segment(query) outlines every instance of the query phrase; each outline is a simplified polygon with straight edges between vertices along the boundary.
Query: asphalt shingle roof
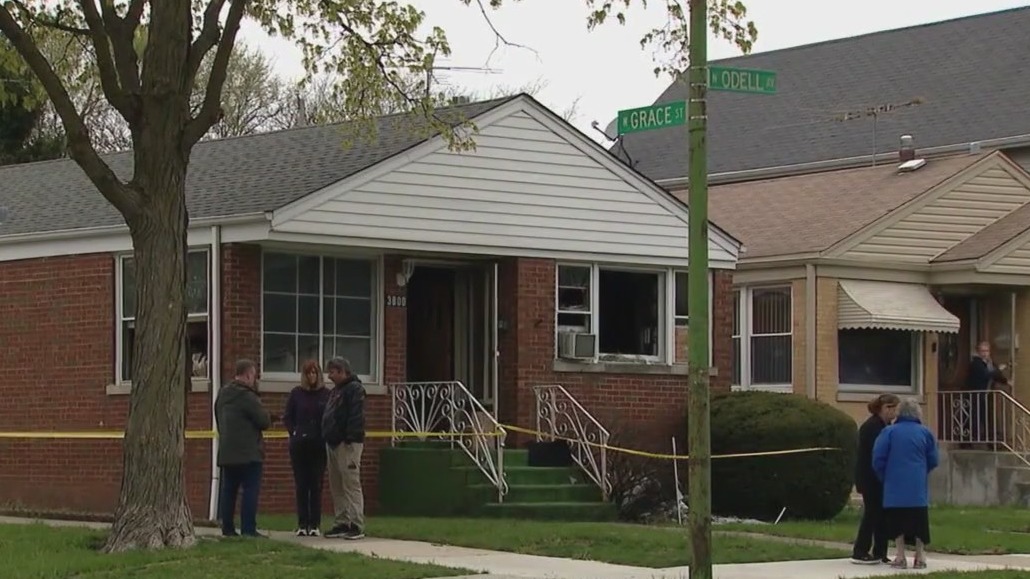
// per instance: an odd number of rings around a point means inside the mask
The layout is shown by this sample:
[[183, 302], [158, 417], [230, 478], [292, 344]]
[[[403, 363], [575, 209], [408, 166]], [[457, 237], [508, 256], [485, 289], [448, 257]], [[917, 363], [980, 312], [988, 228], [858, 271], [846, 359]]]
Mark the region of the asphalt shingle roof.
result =
[[[936, 23], [716, 61], [717, 65], [776, 71], [779, 92], [772, 96], [709, 91], [708, 117], [709, 171], [719, 173], [872, 155], [875, 125], [871, 117], [841, 122], [830, 120], [842, 113], [890, 104], [896, 105], [920, 98], [924, 103], [879, 115], [875, 124], [877, 152], [896, 151], [901, 134], [913, 134], [917, 148], [960, 144], [968, 142], [1030, 134], [1030, 33], [1030, 6]], [[624, 147], [638, 170], [655, 180], [685, 177], [687, 137], [686, 126], [625, 135]], [[686, 100], [688, 86], [677, 81], [657, 99], [657, 103]]]
[[[400, 114], [377, 119], [378, 131], [374, 140], [348, 138], [347, 124], [304, 127], [256, 135], [203, 142], [196, 145], [192, 153], [187, 181], [187, 205], [192, 218], [242, 215], [274, 210], [411, 148], [427, 139], [424, 119], [420, 124], [417, 116]], [[0, 238], [7, 235], [123, 225], [123, 218], [98, 192], [77, 165], [69, 159], [0, 167], [0, 207], [7, 208], [7, 220], [0, 224]], [[474, 118], [516, 97], [508, 97], [442, 109], [437, 113], [459, 119]], [[119, 152], [103, 157], [123, 180], [132, 176], [132, 152]]]
[[[821, 252], [895, 210], [992, 153], [983, 153], [978, 155], [961, 155], [929, 160], [925, 166], [911, 173], [899, 173], [895, 164], [842, 170], [713, 186], [709, 202], [711, 218], [743, 243], [746, 249], [741, 259]], [[676, 194], [686, 196], [686, 192]]]

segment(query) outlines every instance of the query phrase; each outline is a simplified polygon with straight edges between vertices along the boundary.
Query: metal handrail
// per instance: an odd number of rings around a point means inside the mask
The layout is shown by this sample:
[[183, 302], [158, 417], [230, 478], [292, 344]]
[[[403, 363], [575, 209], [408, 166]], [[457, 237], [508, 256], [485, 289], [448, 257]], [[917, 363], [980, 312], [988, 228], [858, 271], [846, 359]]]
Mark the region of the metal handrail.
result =
[[610, 432], [562, 386], [557, 384], [533, 386], [536, 402], [536, 420], [537, 440], [541, 441], [545, 436], [554, 439], [562, 439], [569, 442], [573, 460], [601, 490], [603, 500], [608, 500], [612, 486], [608, 473], [606, 448], [610, 438]]
[[938, 437], [943, 442], [966, 444], [986, 444], [1008, 451], [1025, 465], [1030, 467], [1030, 409], [1003, 390], [979, 390], [975, 391], [943, 391], [938, 393], [942, 422], [939, 427]]
[[[416, 433], [415, 438], [424, 441], [431, 438], [450, 442], [452, 448], [460, 447], [498, 491], [498, 502], [502, 502], [509, 489], [504, 474], [504, 448], [507, 432], [460, 381], [443, 382], [415, 382], [391, 384], [389, 388], [391, 395], [391, 433]], [[391, 446], [395, 445], [400, 437], [395, 434], [391, 438]]]

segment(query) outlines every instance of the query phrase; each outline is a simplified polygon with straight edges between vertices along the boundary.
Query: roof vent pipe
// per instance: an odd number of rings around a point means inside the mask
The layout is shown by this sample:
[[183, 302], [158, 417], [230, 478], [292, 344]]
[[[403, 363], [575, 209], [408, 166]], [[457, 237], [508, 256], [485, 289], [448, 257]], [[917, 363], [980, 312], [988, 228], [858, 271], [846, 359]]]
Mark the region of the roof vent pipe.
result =
[[900, 140], [901, 142], [899, 152], [899, 160], [902, 164], [908, 161], [914, 160], [916, 156], [916, 152], [914, 146], [914, 138], [910, 135], [903, 135]]

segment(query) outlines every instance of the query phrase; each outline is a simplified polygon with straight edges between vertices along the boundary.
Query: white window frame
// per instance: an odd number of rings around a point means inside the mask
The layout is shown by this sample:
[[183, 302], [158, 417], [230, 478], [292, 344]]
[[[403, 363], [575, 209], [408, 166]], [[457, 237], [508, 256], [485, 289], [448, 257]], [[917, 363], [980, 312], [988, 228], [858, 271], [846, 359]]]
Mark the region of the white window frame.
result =
[[[324, 259], [348, 259], [369, 261], [373, 267], [371, 288], [373, 319], [371, 324], [370, 367], [371, 374], [358, 376], [368, 386], [378, 386], [385, 382], [383, 377], [384, 367], [384, 301], [382, 291], [384, 287], [384, 260], [382, 255], [359, 252], [334, 250], [321, 248], [297, 248], [261, 247], [259, 287], [260, 303], [259, 307], [260, 325], [260, 364], [264, 363], [265, 344], [264, 317], [264, 273], [265, 255], [269, 253], [319, 258], [319, 356], [324, 357], [325, 344], [324, 311], [324, 300], [322, 278], [324, 274]], [[299, 372], [266, 372], [262, 369], [262, 379], [269, 382], [299, 383], [301, 377]], [[323, 366], [328, 360], [319, 360]]]
[[[734, 288], [739, 294], [740, 328], [733, 330], [739, 332], [741, 368], [739, 384], [732, 385], [732, 390], [743, 391], [752, 390], [785, 393], [793, 393], [793, 372], [794, 368], [793, 351], [794, 301], [793, 284], [787, 283], [774, 283]], [[752, 384], [751, 351], [752, 339], [756, 337], [772, 337], [774, 336], [791, 336], [791, 345], [789, 351], [791, 358], [791, 379], [787, 383], [777, 384]], [[790, 331], [786, 333], [764, 334], [754, 334], [752, 330], [753, 312], [753, 295], [756, 290], [787, 289], [790, 295], [789, 310], [789, 325]]]
[[[597, 336], [597, 351], [592, 363], [596, 363], [603, 359], [608, 363], [670, 363], [674, 360], [673, 349], [675, 340], [674, 329], [668, 314], [668, 301], [672, 296], [672, 276], [668, 275], [673, 270], [666, 268], [655, 268], [627, 266], [618, 264], [598, 264], [570, 262], [558, 262], [554, 271], [554, 355], [556, 360], [558, 355], [558, 313], [588, 314], [584, 311], [558, 311], [558, 284], [560, 269], [564, 267], [590, 269], [590, 275], [590, 334]], [[658, 355], [638, 355], [624, 354], [625, 360], [611, 360], [619, 355], [600, 351], [600, 275], [601, 271], [613, 271], [651, 274], [658, 277]]]
[[[115, 384], [124, 387], [131, 387], [131, 380], [125, 379], [123, 375], [124, 357], [124, 323], [131, 320], [135, 321], [135, 315], [131, 318], [124, 316], [124, 265], [127, 260], [134, 259], [134, 253], [115, 254]], [[202, 314], [187, 314], [187, 323], [196, 322], [205, 322], [208, 336], [207, 342], [208, 348], [207, 354], [208, 372], [207, 377], [191, 377], [191, 381], [195, 387], [210, 384], [211, 372], [218, 370], [211, 367], [211, 349], [213, 344], [210, 317], [212, 306], [212, 264], [210, 246], [193, 246], [187, 249], [187, 254], [202, 253], [206, 254], [207, 290], [207, 303], [206, 312]]]
[[[666, 359], [676, 364], [676, 331], [679, 321], [687, 322], [681, 327], [689, 329], [689, 316], [676, 316], [676, 273], [686, 274], [689, 285], [689, 271], [681, 268], [670, 268], [667, 273], [667, 309], [669, 322]], [[715, 334], [714, 321], [715, 302], [714, 283], [715, 271], [710, 269], [707, 282], [708, 294], [708, 338], [709, 342], [708, 357], [708, 363], [711, 367], [714, 362], [714, 355], [716, 347], [714, 339]], [[679, 362], [685, 364], [685, 359]]]
[[[922, 332], [909, 331], [912, 344], [911, 374], [913, 383], [907, 386], [900, 386], [865, 384], [853, 384], [840, 382], [840, 369], [838, 361], [838, 391], [851, 393], [866, 394], [882, 393], [886, 392], [898, 394], [922, 394], [923, 390], [924, 362], [924, 336]], [[842, 330], [838, 328], [837, 333], [838, 357], [840, 345], [839, 338]]]
[[[742, 289], [734, 288], [731, 293], [732, 298], [734, 301], [735, 319], [731, 319], [732, 328], [731, 331], [731, 389], [742, 389], [741, 383], [745, 373], [745, 367], [743, 347], [743, 333], [741, 329], [744, 321], [742, 295], [744, 292]], [[738, 376], [733, 376], [733, 371], [737, 370], [733, 352], [737, 352], [740, 360], [738, 374]]]

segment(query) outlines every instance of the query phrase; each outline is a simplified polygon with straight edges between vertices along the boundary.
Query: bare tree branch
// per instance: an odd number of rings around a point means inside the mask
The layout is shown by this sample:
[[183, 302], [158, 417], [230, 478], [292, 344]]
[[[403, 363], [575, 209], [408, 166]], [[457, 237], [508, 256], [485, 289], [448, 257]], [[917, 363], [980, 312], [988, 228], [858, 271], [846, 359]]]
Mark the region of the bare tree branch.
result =
[[96, 56], [99, 75], [104, 91], [109, 101], [127, 120], [135, 117], [136, 113], [131, 101], [119, 81], [117, 69], [111, 51], [111, 44], [102, 18], [93, 0], [78, 0], [85, 19], [90, 31], [90, 35]]
[[197, 74], [206, 55], [219, 41], [219, 21], [221, 12], [226, 0], [211, 0], [204, 12], [203, 23], [199, 34], [190, 47], [188, 69], [188, 82], [194, 83]]
[[46, 58], [42, 54], [34, 41], [17, 22], [6, 7], [0, 6], [0, 30], [11, 43], [37, 77], [53, 104], [65, 127], [69, 153], [105, 198], [125, 215], [136, 214], [141, 201], [137, 193], [128, 188], [99, 156], [92, 144], [89, 132], [62, 82]]
[[61, 17], [64, 12], [63, 8], [57, 10], [54, 18], [45, 18], [29, 9], [21, 0], [12, 0], [12, 4], [17, 7], [20, 13], [26, 20], [44, 27], [68, 33], [72, 35], [83, 35], [87, 36], [91, 33], [89, 30], [65, 24], [61, 22]]
[[117, 72], [123, 90], [136, 112], [139, 110], [140, 80], [139, 76], [138, 59], [134, 44], [136, 26], [130, 26], [128, 19], [123, 19], [117, 14], [113, 0], [101, 0], [101, 5], [103, 20], [109, 32], [112, 49]]
[[530, 47], [509, 41], [499, 30], [493, 22], [484, 3], [484, 0], [475, 0], [479, 8], [484, 20], [495, 36], [495, 44], [488, 56], [485, 62], [485, 66], [488, 67], [495, 53], [503, 46], [525, 49], [533, 53], [539, 61], [540, 55], [536, 50]]
[[140, 24], [146, 4], [146, 0], [132, 0], [129, 4], [124, 20], [127, 27], [134, 31]]
[[[221, 93], [226, 79], [228, 66], [242, 18], [244, 14], [247, 0], [232, 0], [221, 37], [217, 47], [206, 89], [203, 104], [195, 117], [187, 123], [184, 132], [183, 141], [185, 147], [191, 147], [202, 138], [214, 124], [218, 122], [221, 115]], [[213, 4], [224, 0], [213, 0]]]

